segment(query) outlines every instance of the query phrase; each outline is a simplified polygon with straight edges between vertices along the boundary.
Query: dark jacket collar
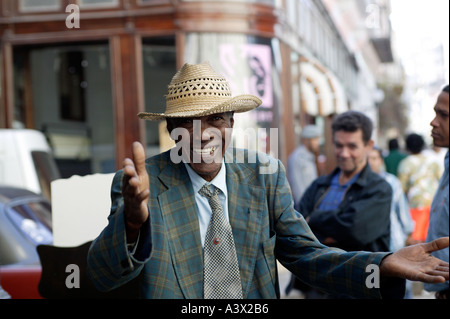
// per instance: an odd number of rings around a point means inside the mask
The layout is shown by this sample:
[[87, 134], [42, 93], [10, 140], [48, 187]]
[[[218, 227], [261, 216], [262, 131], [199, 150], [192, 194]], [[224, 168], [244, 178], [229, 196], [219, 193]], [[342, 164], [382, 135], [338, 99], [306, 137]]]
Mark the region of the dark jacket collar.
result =
[[[360, 187], [364, 187], [370, 183], [373, 178], [374, 173], [370, 167], [370, 166], [367, 162], [364, 168], [363, 168], [354, 184], [356, 184], [360, 186]], [[333, 176], [339, 173], [341, 171], [340, 170], [337, 166], [333, 171], [333, 172], [318, 179], [318, 184], [322, 186], [326, 185], [330, 185], [332, 180]]]

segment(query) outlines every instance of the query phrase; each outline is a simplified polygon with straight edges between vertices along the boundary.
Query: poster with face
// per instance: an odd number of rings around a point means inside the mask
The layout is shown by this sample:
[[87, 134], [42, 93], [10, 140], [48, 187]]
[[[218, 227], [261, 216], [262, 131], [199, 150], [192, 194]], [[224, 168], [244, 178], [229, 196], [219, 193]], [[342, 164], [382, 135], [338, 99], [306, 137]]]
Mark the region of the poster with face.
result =
[[271, 47], [267, 45], [255, 44], [221, 44], [219, 50], [220, 60], [224, 76], [226, 77], [230, 84], [232, 92], [236, 94], [239, 92], [255, 95], [261, 99], [262, 103], [261, 107], [266, 108], [272, 108], [273, 104], [273, 92], [271, 72], [272, 62]]
[[262, 105], [252, 112], [242, 113], [235, 117], [234, 134], [235, 142], [234, 140], [235, 147], [242, 148], [256, 149], [262, 152], [271, 154], [272, 156], [277, 157], [278, 144], [278, 129], [276, 124], [274, 124], [274, 114], [276, 110], [274, 103], [274, 91], [272, 73], [272, 49], [270, 45], [257, 44], [223, 43], [219, 45], [219, 62], [221, 66], [221, 74], [228, 80], [233, 95], [244, 94], [253, 94], [262, 100]]

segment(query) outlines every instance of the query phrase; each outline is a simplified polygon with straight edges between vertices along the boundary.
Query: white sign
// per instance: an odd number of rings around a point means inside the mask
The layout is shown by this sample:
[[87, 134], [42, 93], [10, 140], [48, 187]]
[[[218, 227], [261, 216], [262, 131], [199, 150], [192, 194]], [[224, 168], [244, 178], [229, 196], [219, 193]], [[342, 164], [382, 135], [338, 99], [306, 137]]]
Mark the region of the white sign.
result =
[[109, 215], [111, 206], [110, 193], [111, 186], [114, 173], [109, 174], [100, 174], [90, 175], [82, 177], [78, 176], [73, 176], [68, 179], [62, 179], [51, 182], [52, 199], [53, 242], [54, 246], [67, 247], [78, 246], [83, 244], [96, 238], [108, 223], [107, 219]]

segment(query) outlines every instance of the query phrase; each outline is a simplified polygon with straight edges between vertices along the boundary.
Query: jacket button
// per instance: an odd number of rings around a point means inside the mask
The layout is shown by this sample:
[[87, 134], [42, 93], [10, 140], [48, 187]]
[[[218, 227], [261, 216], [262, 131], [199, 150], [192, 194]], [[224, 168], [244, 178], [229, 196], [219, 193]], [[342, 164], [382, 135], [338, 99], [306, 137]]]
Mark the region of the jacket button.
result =
[[221, 241], [217, 238], [213, 238], [215, 239], [213, 241], [214, 245], [218, 245], [220, 242]]

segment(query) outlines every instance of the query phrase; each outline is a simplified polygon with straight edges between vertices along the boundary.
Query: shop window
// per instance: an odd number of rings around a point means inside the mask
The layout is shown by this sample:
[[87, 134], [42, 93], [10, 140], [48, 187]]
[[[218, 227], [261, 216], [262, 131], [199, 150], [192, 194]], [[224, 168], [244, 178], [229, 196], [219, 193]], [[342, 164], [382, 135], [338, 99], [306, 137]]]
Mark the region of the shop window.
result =
[[94, 7], [117, 6], [119, 1], [120, 0], [78, 0], [78, 4], [82, 7]]
[[66, 178], [75, 175], [83, 175], [97, 173], [110, 173], [115, 171], [115, 141], [114, 114], [111, 79], [109, 45], [104, 42], [92, 43], [88, 43], [41, 46], [26, 46], [14, 48], [14, 80], [15, 104], [15, 127], [33, 128], [44, 132], [48, 139], [62, 178]]
[[60, 9], [61, 7], [61, 0], [38, 0], [40, 1], [32, 0], [19, 0], [19, 11], [22, 12], [48, 11], [55, 11]]
[[145, 5], [160, 4], [170, 3], [172, 1], [168, 0], [138, 0], [138, 3]]
[[[160, 37], [144, 39], [142, 47], [145, 101], [145, 108], [147, 112], [164, 113], [166, 103], [164, 97], [167, 92], [168, 85], [177, 71], [176, 64], [176, 50], [174, 37]], [[150, 121], [146, 121], [146, 137], [147, 145], [146, 149], [149, 156], [154, 155], [166, 150], [172, 146], [172, 141], [169, 136], [165, 125], [165, 121], [158, 122]]]
[[83, 52], [77, 51], [70, 51], [68, 52], [61, 52], [59, 55], [61, 66], [59, 70], [59, 80], [58, 82], [60, 95], [59, 97], [60, 101], [59, 106], [60, 118], [63, 120], [69, 120], [83, 122], [86, 120], [86, 113], [85, 90], [87, 86], [87, 82], [84, 75], [84, 68], [87, 67], [87, 62], [83, 57]]

